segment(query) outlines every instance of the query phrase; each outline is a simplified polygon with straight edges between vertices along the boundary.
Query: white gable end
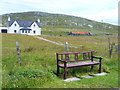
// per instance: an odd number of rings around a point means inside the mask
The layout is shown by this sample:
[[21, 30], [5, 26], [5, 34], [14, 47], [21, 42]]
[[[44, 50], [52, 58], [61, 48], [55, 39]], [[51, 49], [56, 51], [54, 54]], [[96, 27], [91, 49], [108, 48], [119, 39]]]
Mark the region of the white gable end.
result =
[[16, 28], [20, 27], [18, 23], [15, 21], [14, 21], [12, 25], [9, 27], [13, 27]]
[[40, 29], [36, 22], [34, 22], [31, 26], [31, 33], [29, 34], [34, 35], [41, 35], [41, 27]]
[[20, 33], [20, 29], [19, 31], [20, 27], [19, 25], [15, 20], [12, 25], [8, 28], [8, 33]]
[[39, 27], [35, 21], [31, 26], [31, 28], [39, 28]]

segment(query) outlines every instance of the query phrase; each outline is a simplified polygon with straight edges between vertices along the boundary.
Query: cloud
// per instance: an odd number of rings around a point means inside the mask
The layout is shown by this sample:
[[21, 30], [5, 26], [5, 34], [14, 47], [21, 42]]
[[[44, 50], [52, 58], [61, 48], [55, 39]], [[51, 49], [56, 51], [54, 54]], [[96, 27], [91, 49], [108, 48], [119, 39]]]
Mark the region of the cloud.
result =
[[115, 9], [102, 11], [98, 13], [94, 14], [92, 14], [92, 13], [88, 15], [86, 14], [80, 15], [83, 16], [86, 18], [91, 19], [96, 21], [100, 21], [104, 20], [102, 21], [107, 22], [112, 24], [116, 24], [117, 26], [118, 22], [118, 10], [116, 7]]

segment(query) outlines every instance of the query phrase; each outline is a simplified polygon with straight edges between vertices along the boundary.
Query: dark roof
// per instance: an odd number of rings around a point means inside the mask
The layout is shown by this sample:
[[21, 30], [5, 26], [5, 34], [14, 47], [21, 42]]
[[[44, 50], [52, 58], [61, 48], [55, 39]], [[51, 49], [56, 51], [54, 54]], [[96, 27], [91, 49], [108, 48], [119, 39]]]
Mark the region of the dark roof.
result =
[[24, 27], [19, 30], [31, 30], [31, 29], [27, 27]]
[[19, 20], [10, 20], [12, 21], [8, 21], [8, 26], [10, 26], [16, 21], [19, 25], [21, 27], [29, 27], [35, 22], [40, 28], [40, 23], [37, 21], [31, 21]]

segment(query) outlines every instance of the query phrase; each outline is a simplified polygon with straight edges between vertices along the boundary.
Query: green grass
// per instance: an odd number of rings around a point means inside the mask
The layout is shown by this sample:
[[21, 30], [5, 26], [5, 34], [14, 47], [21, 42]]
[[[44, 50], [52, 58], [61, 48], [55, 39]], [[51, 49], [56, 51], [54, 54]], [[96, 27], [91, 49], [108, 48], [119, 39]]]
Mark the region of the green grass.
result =
[[[2, 34], [2, 84], [2, 88], [117, 88], [118, 86], [118, 64], [117, 55], [114, 53], [112, 58], [109, 58], [107, 50], [107, 39], [102, 37], [103, 36], [48, 36], [44, 35], [40, 36], [54, 41], [56, 41], [61, 43], [65, 43], [67, 41], [68, 41], [70, 45], [81, 47], [79, 49], [71, 48], [70, 47], [70, 52], [85, 51], [96, 50], [95, 55], [104, 57], [103, 58], [103, 69], [101, 70], [111, 72], [105, 76], [101, 76], [88, 79], [83, 79], [78, 81], [68, 82], [63, 81], [62, 76], [61, 74], [61, 77], [57, 77], [55, 73], [56, 73], [56, 60], [55, 53], [58, 52], [65, 52], [65, 47], [57, 45], [34, 38], [33, 36], [9, 34]], [[98, 65], [97, 67], [96, 65], [92, 72], [89, 67], [85, 67], [79, 68], [69, 69], [69, 73], [68, 77], [80, 76], [83, 75], [97, 73], [98, 69]], [[19, 65], [19, 64], [17, 60], [16, 46], [15, 45], [16, 41], [18, 41], [20, 47], [21, 53], [21, 57], [22, 65]], [[61, 68], [61, 72], [63, 71]]]
[[[94, 50], [101, 53], [101, 55], [103, 50], [104, 52], [104, 56], [108, 56], [108, 36], [101, 36], [103, 35], [95, 36], [49, 36], [43, 35], [45, 36], [41, 36], [47, 39], [61, 43], [65, 44], [63, 43], [68, 42], [70, 46], [75, 46], [81, 48], [81, 50], [87, 51], [92, 50]], [[117, 45], [118, 43], [117, 36], [113, 36], [117, 38], [112, 39], [114, 40], [111, 41], [116, 43]]]
[[91, 32], [93, 34], [101, 35], [102, 34], [103, 35], [105, 33], [118, 33], [118, 32], [115, 28], [114, 30], [112, 29], [106, 29], [104, 30], [100, 28], [96, 29], [97, 28], [79, 28], [73, 27], [75, 28], [70, 28], [66, 27], [68, 28], [64, 27], [62, 27], [52, 26], [54, 27], [50, 26], [43, 26], [42, 29], [42, 35], [48, 35], [61, 36], [66, 36], [70, 33], [69, 32], [73, 31], [77, 31], [84, 32], [82, 31], [87, 32]]

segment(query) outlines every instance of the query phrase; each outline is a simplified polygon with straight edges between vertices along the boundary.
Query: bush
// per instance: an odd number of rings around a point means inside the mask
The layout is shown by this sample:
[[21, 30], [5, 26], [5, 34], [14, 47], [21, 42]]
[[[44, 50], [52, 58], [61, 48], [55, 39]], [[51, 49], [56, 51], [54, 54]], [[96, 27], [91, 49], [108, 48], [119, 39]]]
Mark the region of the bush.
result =
[[[45, 69], [43, 70], [32, 67], [28, 67], [30, 68], [24, 68], [12, 71], [11, 71], [7, 74], [2, 75], [5, 76], [4, 82], [6, 82], [4, 86], [3, 84], [3, 87], [10, 87], [8, 88], [13, 87], [15, 88], [20, 87], [27, 87], [25, 88], [32, 87], [38, 87], [38, 86], [42, 87], [43, 84], [44, 86], [44, 84], [49, 82], [54, 81], [55, 77], [54, 73], [46, 70]], [[35, 86], [30, 86], [33, 85]]]

